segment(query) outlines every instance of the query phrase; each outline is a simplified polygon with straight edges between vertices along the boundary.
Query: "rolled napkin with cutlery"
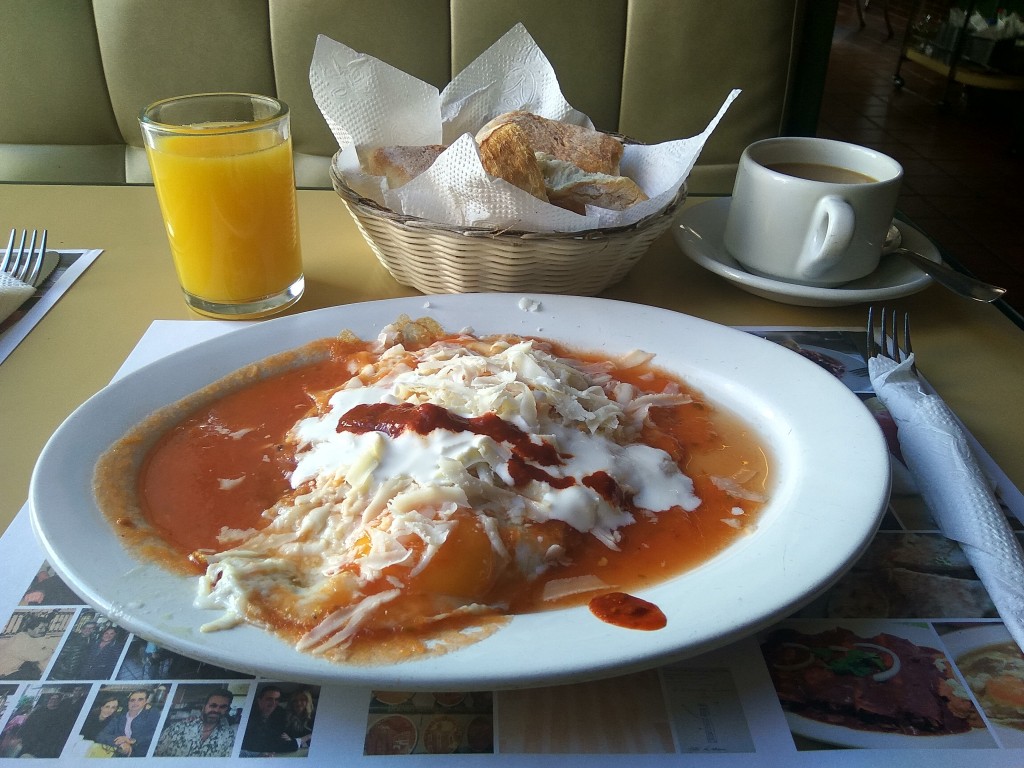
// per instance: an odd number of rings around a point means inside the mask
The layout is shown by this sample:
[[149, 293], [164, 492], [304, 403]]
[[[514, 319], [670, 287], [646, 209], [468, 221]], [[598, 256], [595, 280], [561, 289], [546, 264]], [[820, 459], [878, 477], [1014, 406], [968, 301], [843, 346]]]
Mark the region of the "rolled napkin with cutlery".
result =
[[972, 450], [963, 428], [942, 399], [925, 391], [913, 369], [914, 358], [912, 354], [899, 363], [877, 355], [868, 361], [869, 374], [876, 394], [896, 422], [900, 447], [904, 460], [916, 480], [921, 494], [945, 536], [958, 542], [983, 583], [1008, 630], [1018, 645], [1024, 650], [1024, 552]]
[[32, 297], [36, 289], [32, 286], [5, 273], [0, 272], [0, 324], [20, 307], [28, 298]]

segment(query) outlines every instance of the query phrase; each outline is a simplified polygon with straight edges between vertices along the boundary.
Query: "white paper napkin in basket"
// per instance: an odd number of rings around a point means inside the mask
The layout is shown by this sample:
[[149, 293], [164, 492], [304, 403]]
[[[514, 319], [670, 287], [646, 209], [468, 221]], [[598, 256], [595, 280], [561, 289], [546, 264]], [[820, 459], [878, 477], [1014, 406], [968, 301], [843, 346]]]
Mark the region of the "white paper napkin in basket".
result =
[[959, 543], [986, 588], [1007, 628], [1019, 646], [1024, 650], [1024, 552], [976, 459], [960, 424], [941, 398], [923, 391], [919, 380], [912, 369], [913, 360], [912, 356], [898, 364], [886, 358], [874, 357], [868, 361], [870, 378], [876, 394], [894, 418], [903, 457], [916, 480], [921, 494], [944, 534]]
[[[705, 143], [740, 91], [732, 90], [705, 130], [697, 136], [647, 146], [627, 144], [621, 165], [622, 173], [634, 179], [651, 198], [618, 212], [589, 207], [585, 216], [547, 204], [508, 183], [485, 173], [472, 135], [490, 119], [518, 108], [552, 119], [593, 128], [593, 122], [563, 99], [554, 69], [522, 24], [518, 23], [462, 71], [442, 91], [387, 64], [321, 35], [317, 40], [308, 75], [314, 99], [340, 146], [335, 168], [353, 191], [397, 212], [455, 226], [489, 227], [542, 232], [566, 232], [630, 225], [663, 209], [682, 187]], [[388, 190], [385, 179], [362, 172], [359, 152], [384, 146], [442, 144], [448, 146], [429, 170], [396, 190]]]
[[0, 272], [0, 323], [6, 319], [34, 294], [35, 288], [23, 282], [4, 273]]

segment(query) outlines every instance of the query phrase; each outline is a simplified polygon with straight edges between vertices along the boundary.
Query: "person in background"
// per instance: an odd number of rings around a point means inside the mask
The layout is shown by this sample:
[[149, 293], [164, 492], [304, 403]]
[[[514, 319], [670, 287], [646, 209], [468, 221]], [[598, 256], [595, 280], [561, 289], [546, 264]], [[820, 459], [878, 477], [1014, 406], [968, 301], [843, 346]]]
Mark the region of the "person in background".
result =
[[146, 689], [136, 689], [129, 694], [126, 709], [112, 718], [97, 737], [96, 742], [112, 747], [118, 757], [144, 757], [147, 753], [159, 720], [159, 712], [148, 707], [150, 692]]
[[19, 732], [22, 744], [20, 757], [52, 758], [59, 757], [70, 729], [77, 715], [77, 711], [64, 701], [63, 695], [58, 692], [49, 692], [40, 696], [36, 705], [29, 714]]
[[273, 684], [262, 687], [258, 695], [243, 738], [242, 749], [243, 756], [267, 755], [294, 752], [304, 745], [302, 740], [290, 737], [286, 730], [288, 714], [280, 705], [283, 690]]
[[50, 675], [50, 679], [63, 680], [85, 679], [82, 675], [83, 668], [97, 639], [96, 634], [99, 625], [94, 621], [87, 621], [76, 631], [72, 632], [67, 639]]
[[95, 700], [93, 705], [79, 731], [81, 738], [74, 754], [89, 757], [115, 757], [117, 753], [114, 747], [98, 742], [98, 736], [122, 707], [121, 697], [117, 694], [101, 691]]
[[52, 566], [44, 565], [40, 569], [21, 601], [20, 605], [81, 605], [82, 601], [53, 571]]
[[30, 614], [24, 618], [19, 629], [16, 633], [0, 639], [0, 680], [39, 680], [57, 644], [58, 637], [47, 637], [49, 626], [49, 617]]
[[145, 642], [141, 642], [137, 640], [129, 646], [128, 654], [126, 654], [119, 667], [116, 677], [117, 680], [144, 680], [155, 679], [148, 677], [145, 673]]
[[99, 696], [96, 703], [79, 731], [83, 738], [89, 741], [96, 741], [100, 733], [106, 726], [111, 717], [115, 716], [121, 706], [120, 698], [115, 694]]
[[109, 678], [120, 655], [123, 645], [118, 628], [113, 626], [107, 626], [101, 632], [98, 640], [92, 647], [83, 662], [79, 675], [80, 679], [93, 680], [101, 680]]
[[165, 729], [158, 742], [154, 756], [203, 757], [225, 757], [229, 755], [234, 742], [235, 731], [228, 716], [234, 695], [225, 689], [212, 692], [208, 695], [200, 714], [177, 722]]
[[315, 714], [315, 702], [311, 691], [307, 688], [301, 688], [296, 690], [290, 695], [288, 703], [286, 724], [285, 728], [288, 735], [293, 738], [304, 740], [307, 747], [312, 733]]
[[145, 660], [144, 664], [146, 679], [166, 679], [171, 677], [171, 671], [175, 656], [166, 650], [151, 642], [147, 642], [145, 649]]
[[32, 705], [26, 701], [22, 700], [0, 734], [0, 758], [15, 758], [21, 753], [21, 743], [20, 732], [32, 709]]

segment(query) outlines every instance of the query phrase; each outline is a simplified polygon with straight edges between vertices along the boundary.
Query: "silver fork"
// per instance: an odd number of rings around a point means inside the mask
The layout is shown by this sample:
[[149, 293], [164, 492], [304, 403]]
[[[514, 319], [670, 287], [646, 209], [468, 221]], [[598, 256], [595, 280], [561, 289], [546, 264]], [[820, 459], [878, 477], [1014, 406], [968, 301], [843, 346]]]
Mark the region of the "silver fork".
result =
[[29, 230], [22, 231], [17, 247], [15, 245], [17, 230], [12, 228], [6, 251], [0, 264], [0, 271], [36, 288], [41, 281], [43, 265], [46, 253], [47, 230], [43, 230], [38, 249], [36, 247], [38, 232], [34, 229], [31, 234], [31, 238], [27, 251], [25, 246]]
[[[909, 313], [903, 313], [902, 332], [902, 344], [900, 340], [897, 313], [893, 310], [890, 314], [886, 307], [880, 308], [879, 339], [876, 347], [875, 334], [874, 306], [869, 306], [866, 332], [867, 350], [867, 359], [871, 358], [878, 354], [899, 363], [909, 358], [913, 351], [911, 338]], [[912, 362], [911, 367], [913, 372], [917, 373], [916, 362]]]

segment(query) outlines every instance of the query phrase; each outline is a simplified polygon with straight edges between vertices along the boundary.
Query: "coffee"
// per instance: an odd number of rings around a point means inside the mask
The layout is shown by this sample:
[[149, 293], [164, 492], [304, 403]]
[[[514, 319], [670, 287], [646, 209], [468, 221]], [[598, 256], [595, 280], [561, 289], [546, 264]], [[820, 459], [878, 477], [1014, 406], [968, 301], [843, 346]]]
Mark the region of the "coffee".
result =
[[793, 177], [815, 181], [831, 183], [852, 184], [874, 183], [879, 180], [850, 169], [832, 165], [803, 162], [785, 162], [764, 165], [771, 170]]
[[881, 241], [891, 224], [903, 171], [897, 160], [869, 148], [817, 137], [775, 137], [750, 144], [740, 158], [722, 241], [726, 250], [747, 272], [775, 280], [824, 288], [836, 287], [871, 274], [878, 266], [881, 255]]

